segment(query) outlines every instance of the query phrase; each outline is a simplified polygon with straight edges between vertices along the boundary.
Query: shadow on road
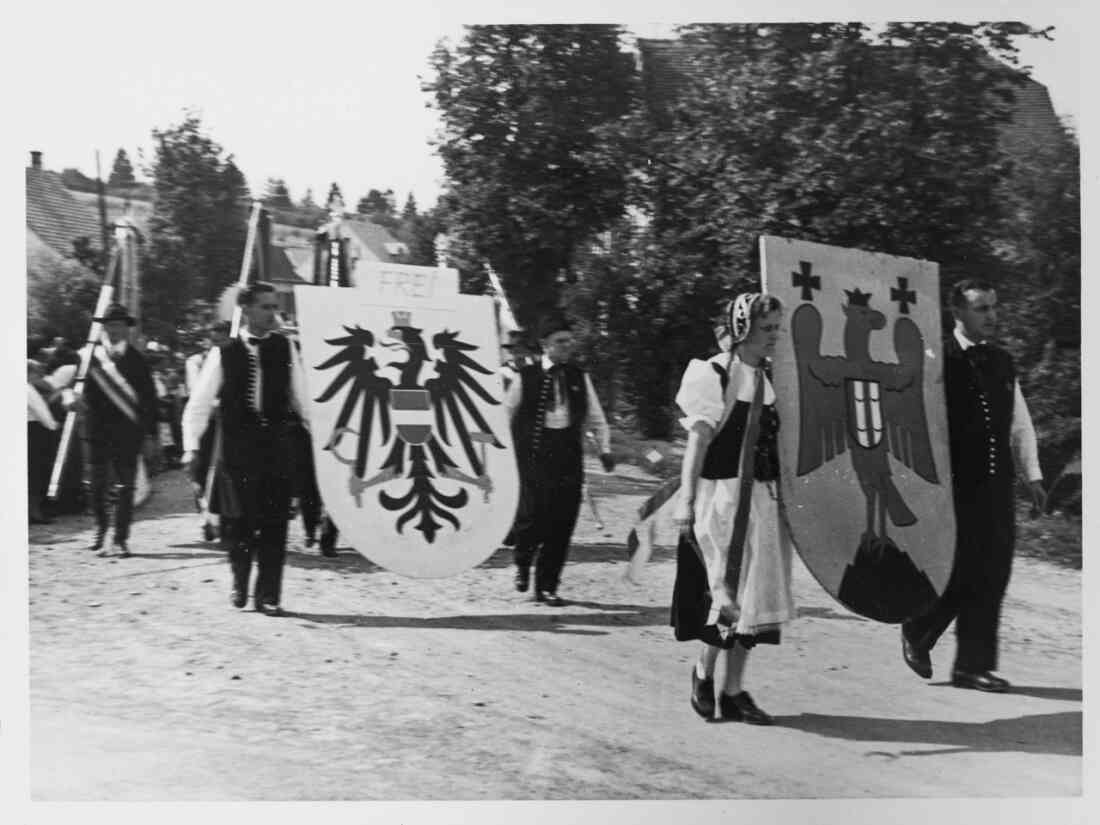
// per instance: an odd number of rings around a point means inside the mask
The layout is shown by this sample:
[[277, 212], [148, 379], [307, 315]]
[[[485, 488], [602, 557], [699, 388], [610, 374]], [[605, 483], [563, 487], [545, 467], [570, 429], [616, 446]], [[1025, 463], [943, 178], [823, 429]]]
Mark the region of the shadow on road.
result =
[[666, 624], [668, 608], [637, 605], [598, 605], [594, 603], [576, 602], [577, 607], [590, 605], [617, 612], [587, 614], [563, 612], [553, 608], [545, 608], [545, 612], [525, 614], [458, 615], [441, 617], [381, 616], [350, 614], [323, 614], [286, 611], [285, 616], [318, 623], [351, 626], [371, 629], [390, 628], [460, 630], [545, 632], [584, 635], [606, 635], [606, 631], [589, 629], [616, 626], [646, 626]]
[[798, 618], [817, 618], [864, 622], [871, 621], [855, 614], [842, 612], [826, 607], [800, 607], [797, 608], [797, 614]]
[[937, 720], [914, 720], [856, 716], [805, 714], [795, 716], [775, 717], [775, 724], [824, 736], [855, 741], [910, 743], [948, 746], [946, 750], [898, 750], [898, 755], [915, 756], [954, 752], [1014, 752], [1074, 756], [1082, 755], [1082, 713], [1076, 710], [1058, 713], [1032, 715], [974, 723]]
[[[1083, 691], [1079, 688], [1070, 688], [1035, 686], [1027, 686], [1013, 685], [1008, 692], [1009, 694], [1026, 696], [1044, 699], [1081, 702], [1083, 698]], [[934, 687], [954, 687], [949, 680], [930, 683]]]

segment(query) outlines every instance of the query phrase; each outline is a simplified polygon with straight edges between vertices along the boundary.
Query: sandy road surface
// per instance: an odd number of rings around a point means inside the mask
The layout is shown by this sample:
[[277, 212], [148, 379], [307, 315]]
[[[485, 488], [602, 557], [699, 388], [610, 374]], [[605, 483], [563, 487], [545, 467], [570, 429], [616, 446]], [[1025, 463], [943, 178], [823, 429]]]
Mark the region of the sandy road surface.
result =
[[1072, 796], [1082, 792], [1081, 574], [1018, 558], [1003, 619], [1002, 672], [1018, 686], [1010, 695], [988, 695], [947, 686], [953, 638], [934, 653], [936, 677], [926, 684], [901, 663], [897, 628], [860, 619], [838, 606], [796, 562], [795, 594], [801, 611], [778, 648], [759, 648], [749, 662], [748, 685], [759, 704], [778, 718], [774, 728], [702, 723], [687, 705], [693, 645], [675, 643], [666, 622], [675, 561], [670, 551], [658, 551], [639, 586], [623, 581], [625, 524], [652, 482], [629, 466], [612, 477], [592, 475], [607, 531], [583, 513], [561, 591], [570, 602], [560, 610], [533, 604], [512, 589], [509, 558], [503, 553], [451, 580], [399, 578], [346, 549], [334, 561], [302, 548], [300, 532], [292, 532], [282, 619], [231, 609], [228, 571], [222, 554], [202, 542], [180, 474], [167, 473], [134, 528], [131, 559], [98, 559], [86, 551], [88, 520], [72, 518], [32, 530], [30, 549], [31, 792], [34, 800], [647, 799], [718, 798]]

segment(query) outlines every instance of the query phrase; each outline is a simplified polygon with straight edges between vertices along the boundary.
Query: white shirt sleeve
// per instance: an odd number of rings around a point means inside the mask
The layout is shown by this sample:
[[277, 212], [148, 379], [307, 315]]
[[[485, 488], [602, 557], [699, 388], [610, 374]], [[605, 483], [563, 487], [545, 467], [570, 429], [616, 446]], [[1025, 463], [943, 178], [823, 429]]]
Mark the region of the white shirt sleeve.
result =
[[611, 453], [610, 438], [610, 428], [590, 376], [586, 372], [584, 378], [585, 382], [587, 405], [587, 417], [586, 426], [592, 429], [596, 437], [601, 454]]
[[686, 431], [690, 431], [695, 423], [702, 421], [712, 429], [716, 429], [725, 412], [725, 400], [721, 385], [721, 379], [708, 361], [693, 359], [686, 368], [675, 402], [685, 414], [679, 421]]
[[290, 402], [293, 409], [299, 416], [304, 425], [308, 427], [309, 423], [309, 410], [308, 397], [305, 379], [304, 365], [302, 364], [300, 351], [294, 346], [292, 341], [290, 348], [291, 353], [290, 366]]
[[517, 373], [515, 379], [507, 386], [502, 400], [510, 422], [514, 417], [522, 400], [522, 375]]
[[220, 350], [215, 348], [210, 353], [203, 365], [182, 416], [183, 451], [194, 451], [198, 449], [200, 440], [208, 425], [224, 380], [220, 356]]
[[58, 429], [58, 423], [54, 418], [46, 402], [34, 387], [28, 384], [27, 391], [28, 421], [36, 421], [52, 431]]
[[1011, 441], [1018, 471], [1023, 473], [1027, 481], [1042, 481], [1042, 474], [1038, 456], [1037, 439], [1028, 408], [1018, 381], [1016, 381], [1014, 388], [1014, 402], [1011, 431]]

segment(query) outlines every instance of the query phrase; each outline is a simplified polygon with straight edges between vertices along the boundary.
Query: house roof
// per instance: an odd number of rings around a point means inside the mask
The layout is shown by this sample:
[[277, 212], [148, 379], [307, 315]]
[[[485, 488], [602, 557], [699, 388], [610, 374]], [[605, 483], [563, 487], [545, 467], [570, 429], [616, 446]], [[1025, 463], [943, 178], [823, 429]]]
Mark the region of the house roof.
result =
[[87, 237], [91, 247], [98, 250], [102, 249], [100, 224], [96, 207], [81, 202], [63, 185], [59, 174], [45, 169], [26, 167], [26, 226], [51, 248], [66, 256], [73, 256], [73, 242], [78, 238]]
[[[148, 236], [149, 223], [153, 213], [153, 206], [152, 201], [128, 198], [116, 195], [107, 194], [104, 198], [107, 215], [107, 219], [109, 224], [125, 218], [129, 219], [142, 236]], [[98, 195], [94, 193], [69, 190], [74, 199], [79, 203], [94, 210], [98, 222]]]
[[366, 219], [346, 218], [342, 222], [342, 226], [349, 231], [360, 244], [377, 260], [387, 262], [397, 262], [403, 259], [398, 247], [392, 245], [401, 243], [384, 227]]
[[[657, 125], [668, 126], [673, 108], [681, 96], [689, 89], [695, 78], [701, 78], [703, 70], [698, 49], [685, 41], [670, 39], [638, 39], [643, 91]], [[1062, 137], [1062, 127], [1055, 113], [1046, 87], [1029, 77], [1024, 77], [1022, 84], [1013, 88], [1016, 100], [1012, 120], [1002, 128], [1003, 147], [1010, 152], [1028, 151], [1035, 146]]]

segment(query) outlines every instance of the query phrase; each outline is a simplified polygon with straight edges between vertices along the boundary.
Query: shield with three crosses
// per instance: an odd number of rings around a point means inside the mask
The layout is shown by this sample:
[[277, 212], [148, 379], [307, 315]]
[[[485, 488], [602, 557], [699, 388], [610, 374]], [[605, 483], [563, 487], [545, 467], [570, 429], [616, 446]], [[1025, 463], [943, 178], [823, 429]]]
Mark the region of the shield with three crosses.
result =
[[388, 295], [377, 290], [297, 286], [295, 292], [317, 478], [326, 510], [347, 542], [368, 559], [394, 572], [415, 577], [442, 577], [456, 574], [482, 562], [498, 548], [510, 529], [518, 501], [518, 477], [507, 412], [504, 407], [492, 299], [486, 296], [438, 295], [423, 297]]
[[852, 611], [882, 622], [900, 622], [927, 609], [945, 589], [953, 565], [955, 530], [944, 391], [938, 266], [932, 262], [765, 236], [761, 240], [762, 287], [782, 301], [785, 309], [781, 336], [772, 363], [780, 421], [781, 494], [788, 525], [801, 558], [825, 589]]

